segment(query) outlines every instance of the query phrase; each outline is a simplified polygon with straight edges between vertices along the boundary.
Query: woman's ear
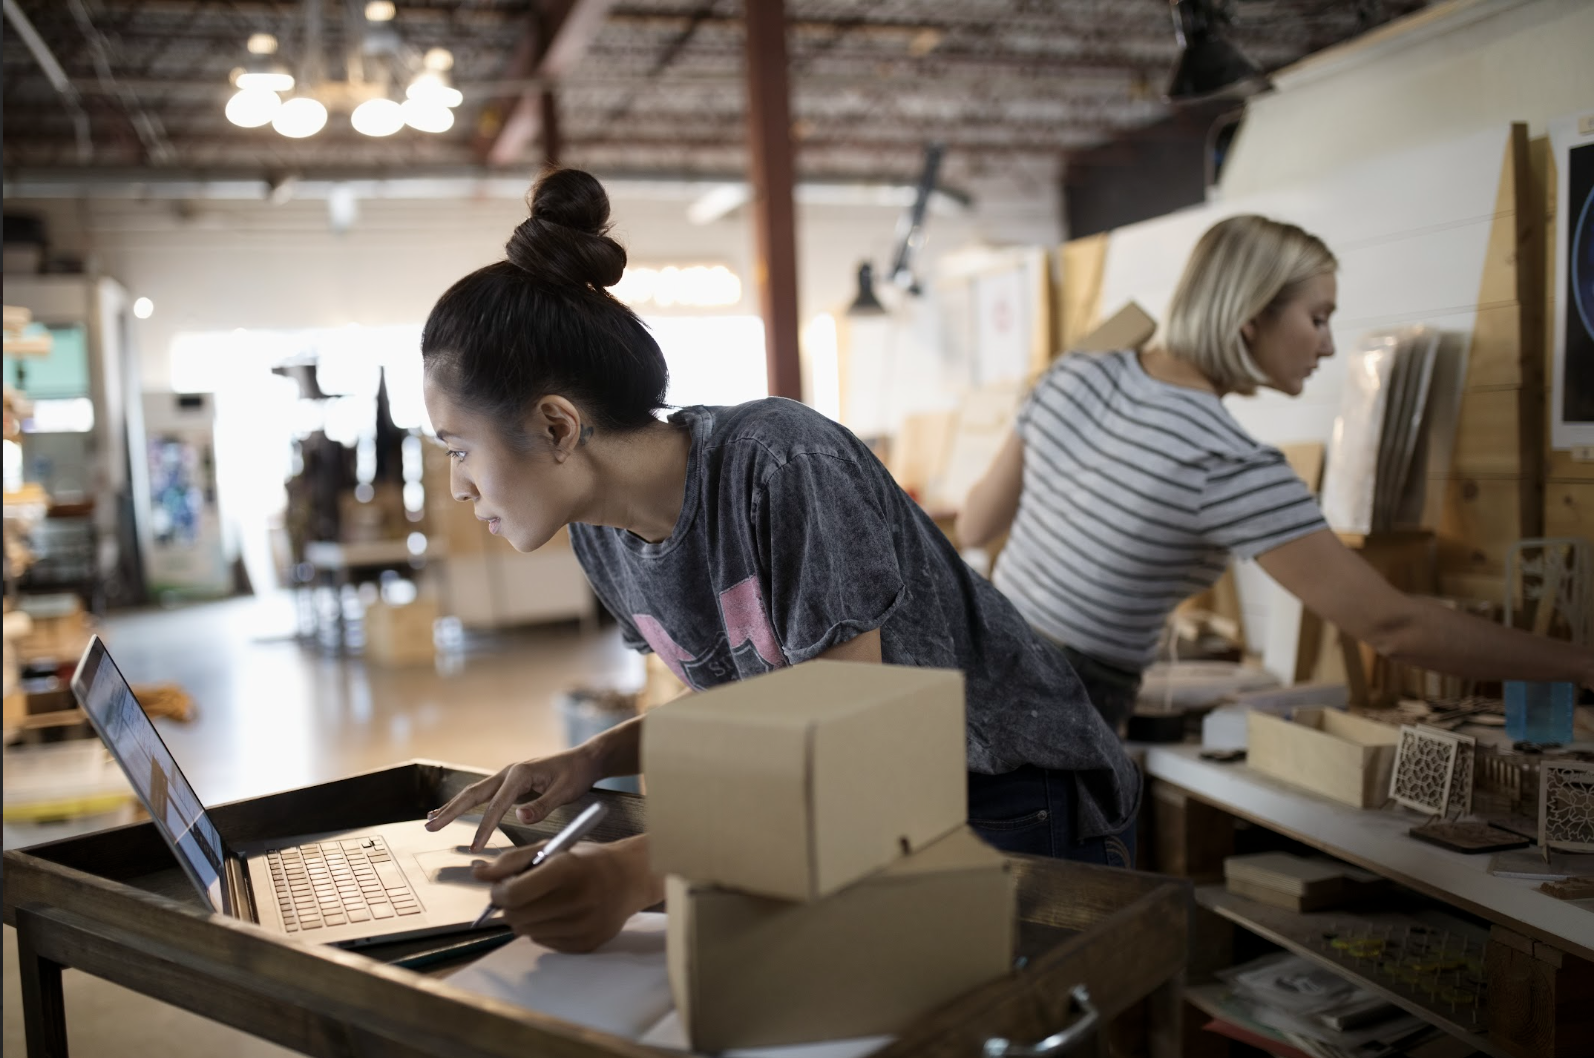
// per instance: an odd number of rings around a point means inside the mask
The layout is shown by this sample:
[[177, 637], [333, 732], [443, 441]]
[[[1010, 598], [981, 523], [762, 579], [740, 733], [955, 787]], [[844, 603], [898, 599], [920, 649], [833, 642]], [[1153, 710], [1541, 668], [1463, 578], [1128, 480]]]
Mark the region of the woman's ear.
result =
[[1240, 334], [1248, 348], [1254, 344], [1256, 337], [1258, 327], [1256, 317], [1242, 325]]
[[582, 442], [584, 432], [590, 432], [583, 422], [580, 410], [563, 396], [551, 395], [539, 400], [535, 415], [535, 429], [547, 440], [556, 461], [561, 462], [568, 458]]

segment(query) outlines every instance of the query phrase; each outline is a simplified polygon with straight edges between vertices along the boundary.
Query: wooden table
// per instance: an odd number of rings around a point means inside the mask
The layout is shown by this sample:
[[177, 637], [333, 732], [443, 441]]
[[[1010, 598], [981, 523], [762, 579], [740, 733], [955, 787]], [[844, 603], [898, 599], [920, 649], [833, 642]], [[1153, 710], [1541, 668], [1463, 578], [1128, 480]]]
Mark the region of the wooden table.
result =
[[[4, 919], [16, 927], [29, 1057], [67, 1054], [61, 971], [71, 966], [306, 1054], [525, 1058], [529, 1056], [660, 1055], [652, 1048], [453, 988], [446, 981], [384, 964], [368, 956], [298, 941], [213, 912], [200, 904], [151, 824], [143, 823], [5, 853]], [[1084, 984], [1104, 1021], [1147, 999], [1160, 1017], [1152, 1034], [1153, 1054], [1179, 1054], [1177, 1021], [1190, 905], [1189, 883], [1141, 873], [1028, 857], [1011, 858], [1019, 883], [1019, 963], [1014, 972], [934, 1012], [877, 1054], [882, 1058], [975, 1055], [992, 1035], [1032, 1044], [1076, 1019], [1070, 990]], [[417, 818], [485, 774], [421, 760], [350, 778], [213, 808], [217, 826], [233, 843]], [[640, 830], [642, 798], [595, 790], [612, 810], [594, 838], [608, 841]], [[503, 827], [516, 844], [544, 838], [585, 805], [582, 801], [558, 811], [537, 828]]]
[[[1538, 882], [1495, 877], [1487, 872], [1492, 856], [1457, 853], [1411, 838], [1407, 832], [1424, 818], [1404, 810], [1362, 810], [1337, 803], [1264, 776], [1243, 764], [1219, 764], [1201, 760], [1199, 745], [1147, 746], [1143, 766], [1151, 787], [1158, 869], [1176, 871], [1200, 880], [1221, 881], [1223, 857], [1233, 852], [1231, 817], [1250, 822], [1375, 873], [1420, 894], [1493, 924], [1492, 929], [1457, 920], [1456, 927], [1490, 950], [1505, 945], [1527, 953], [1529, 961], [1555, 965], [1541, 997], [1496, 997], [1491, 974], [1489, 1008], [1481, 1025], [1462, 1019], [1453, 1011], [1369, 978], [1306, 940], [1319, 933], [1335, 913], [1304, 914], [1284, 911], [1228, 893], [1220, 884], [1198, 888], [1197, 904], [1233, 923], [1357, 981], [1490, 1055], [1548, 1054], [1527, 1040], [1568, 996], [1555, 997], [1569, 986], [1555, 980], [1563, 970], [1581, 986], [1594, 955], [1594, 913], [1537, 891]], [[1500, 1010], [1518, 1001], [1537, 1005], [1547, 1000], [1551, 1009]], [[1520, 1034], [1506, 1026], [1522, 1022]]]

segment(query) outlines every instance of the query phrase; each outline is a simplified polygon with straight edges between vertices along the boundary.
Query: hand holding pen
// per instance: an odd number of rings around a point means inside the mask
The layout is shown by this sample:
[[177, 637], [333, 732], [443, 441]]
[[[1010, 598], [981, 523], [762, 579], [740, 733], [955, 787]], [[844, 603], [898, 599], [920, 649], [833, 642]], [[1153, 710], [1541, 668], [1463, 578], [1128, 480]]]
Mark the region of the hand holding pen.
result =
[[[531, 871], [555, 855], [574, 845], [588, 834], [606, 815], [607, 809], [600, 801], [590, 805], [572, 820], [553, 838], [535, 850], [530, 850], [529, 857], [507, 852], [489, 867], [498, 869], [493, 875], [502, 878], [506, 872], [512, 877]], [[497, 897], [501, 884], [494, 887], [495, 897], [473, 923], [473, 928], [482, 926], [500, 907]], [[478, 877], [485, 877], [490, 873], [488, 867], [477, 871]], [[519, 862], [511, 863], [511, 858]]]

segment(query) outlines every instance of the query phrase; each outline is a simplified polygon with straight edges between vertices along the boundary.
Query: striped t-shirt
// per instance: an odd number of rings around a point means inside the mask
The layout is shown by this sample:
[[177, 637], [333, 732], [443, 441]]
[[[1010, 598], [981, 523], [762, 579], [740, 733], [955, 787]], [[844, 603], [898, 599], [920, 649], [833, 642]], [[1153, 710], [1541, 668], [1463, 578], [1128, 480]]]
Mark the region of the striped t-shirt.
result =
[[1035, 628], [1052, 639], [1109, 664], [1139, 672], [1153, 660], [1165, 621], [1176, 604], [1216, 582], [1232, 553], [1248, 559], [1327, 525], [1312, 495], [1277, 450], [1249, 437], [1215, 395], [1158, 381], [1144, 372], [1133, 350], [1101, 355], [1067, 354], [1043, 377], [1019, 413], [1017, 428], [1024, 446], [1023, 489], [1016, 518], [992, 579]]

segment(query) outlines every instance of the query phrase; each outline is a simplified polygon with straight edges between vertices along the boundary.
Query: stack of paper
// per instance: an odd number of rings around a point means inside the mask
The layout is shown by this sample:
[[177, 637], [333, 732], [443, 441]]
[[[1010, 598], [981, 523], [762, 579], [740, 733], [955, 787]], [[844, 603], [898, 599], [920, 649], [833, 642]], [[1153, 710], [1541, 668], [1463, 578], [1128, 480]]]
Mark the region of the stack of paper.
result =
[[[1250, 1041], [1272, 1052], [1319, 1058], [1370, 1058], [1401, 1052], [1441, 1033], [1438, 1029], [1324, 968], [1289, 954], [1274, 954], [1219, 974], [1232, 989], [1221, 1004], [1224, 1015], [1206, 1028], [1228, 1035]], [[1249, 1030], [1245, 1036], [1231, 1029]]]
[[[650, 1046], [687, 1050], [687, 1039], [672, 1003], [666, 960], [666, 915], [646, 912], [633, 916], [619, 935], [592, 953], [575, 955], [558, 953], [525, 939], [517, 939], [447, 977], [450, 985]], [[891, 1041], [888, 1036], [814, 1044], [726, 1051], [725, 1058], [861, 1058]]]

